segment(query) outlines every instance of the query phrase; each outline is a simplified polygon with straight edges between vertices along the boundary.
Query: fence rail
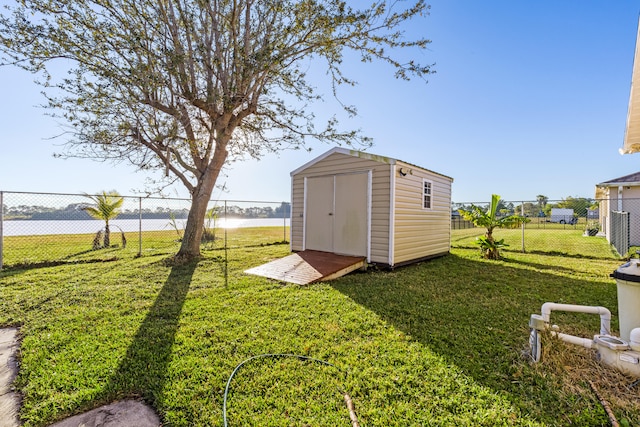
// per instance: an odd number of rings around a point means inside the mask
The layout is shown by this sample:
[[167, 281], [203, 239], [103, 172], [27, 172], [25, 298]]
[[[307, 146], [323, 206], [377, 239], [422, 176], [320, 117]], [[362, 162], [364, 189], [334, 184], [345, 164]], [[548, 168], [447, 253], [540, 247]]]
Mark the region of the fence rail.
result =
[[[54, 262], [66, 260], [77, 261], [97, 254], [94, 250], [100, 247], [106, 233], [105, 221], [94, 219], [83, 209], [96, 203], [85, 194], [12, 192], [0, 191], [0, 269], [12, 265]], [[121, 211], [117, 218], [109, 221], [109, 247], [102, 251], [103, 256], [115, 256], [114, 251], [121, 250], [138, 256], [170, 247], [177, 249], [183, 233], [190, 204], [190, 199], [132, 196], [124, 196]], [[224, 200], [213, 200], [209, 202], [202, 245], [209, 249], [287, 241], [290, 211], [289, 202]], [[256, 237], [247, 241], [239, 236], [238, 229], [265, 226], [275, 229], [265, 235], [265, 242]]]
[[[588, 238], [604, 238], [621, 257], [628, 257], [632, 252], [640, 248], [640, 198], [627, 198], [592, 199], [546, 200], [542, 203], [537, 201], [502, 201], [499, 209], [500, 215], [518, 214], [526, 216], [529, 221], [522, 226], [521, 240], [522, 248], [526, 250], [526, 239], [535, 239], [537, 230], [548, 239], [563, 239], [563, 231], [580, 231], [586, 239], [584, 246], [588, 245]], [[458, 209], [467, 209], [472, 205], [488, 207], [489, 202], [452, 203], [452, 229], [459, 228]], [[573, 214], [566, 214], [567, 209], [572, 210]]]
[[[83, 208], [95, 203], [85, 194], [12, 192], [0, 191], [0, 268], [13, 265], [66, 261], [81, 261], [90, 256], [96, 257], [95, 247], [99, 245], [98, 233], [105, 231], [103, 222], [91, 218]], [[558, 206], [566, 210], [566, 201], [546, 201], [546, 206], [533, 202], [502, 202], [501, 215], [524, 214], [529, 220], [522, 228], [520, 247], [526, 252], [526, 241], [544, 235], [546, 239], [564, 239], [567, 231], [580, 231], [587, 238], [605, 238], [621, 256], [627, 256], [631, 251], [640, 248], [640, 199], [584, 199], [582, 205], [575, 208], [572, 216], [561, 221], [551, 215], [551, 206]], [[118, 256], [115, 251], [125, 251], [138, 256], [159, 251], [177, 250], [190, 205], [190, 199], [130, 196], [125, 196], [120, 215], [110, 222], [110, 249], [100, 252], [105, 256]], [[289, 237], [290, 202], [222, 200], [211, 200], [205, 224], [206, 233], [203, 243], [208, 250], [287, 241]], [[457, 212], [458, 208], [468, 208], [471, 203], [452, 204], [451, 228], [472, 236], [482, 234], [481, 229], [473, 230], [473, 224], [463, 219]], [[237, 229], [252, 226], [270, 226], [270, 233], [257, 233], [250, 238], [240, 236]], [[453, 247], [463, 241], [452, 238]], [[472, 203], [476, 206], [488, 206], [488, 203]]]

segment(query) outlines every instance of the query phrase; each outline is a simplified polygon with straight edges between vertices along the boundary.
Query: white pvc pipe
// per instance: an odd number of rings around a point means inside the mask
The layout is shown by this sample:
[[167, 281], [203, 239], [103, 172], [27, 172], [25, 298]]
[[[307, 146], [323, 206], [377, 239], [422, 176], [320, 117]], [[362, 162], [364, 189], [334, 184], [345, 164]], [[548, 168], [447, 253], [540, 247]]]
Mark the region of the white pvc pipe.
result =
[[587, 338], [583, 338], [571, 335], [555, 332], [551, 332], [552, 336], [555, 336], [561, 340], [568, 343], [584, 347], [590, 349], [595, 348], [595, 344], [593, 340]]
[[[600, 327], [600, 335], [610, 335], [610, 330], [611, 313], [607, 308], [599, 306], [586, 306], [567, 304], [563, 304], [547, 302], [542, 305], [541, 313], [544, 321], [548, 323], [550, 322], [550, 317], [551, 311], [557, 311], [576, 312], [590, 314], [596, 314], [600, 315], [601, 322]], [[563, 335], [562, 333], [557, 335]], [[586, 348], [591, 348], [590, 346]]]

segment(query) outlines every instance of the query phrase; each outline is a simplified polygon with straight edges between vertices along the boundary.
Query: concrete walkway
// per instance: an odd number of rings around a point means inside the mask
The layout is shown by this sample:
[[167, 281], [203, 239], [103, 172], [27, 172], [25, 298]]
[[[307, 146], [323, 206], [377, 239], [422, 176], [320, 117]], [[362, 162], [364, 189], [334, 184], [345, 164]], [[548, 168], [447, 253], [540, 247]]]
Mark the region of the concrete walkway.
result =
[[[74, 416], [54, 424], [50, 427], [157, 427], [162, 425], [158, 416], [152, 408], [137, 400], [124, 400], [97, 408], [86, 413]], [[19, 427], [20, 423], [18, 415], [20, 404], [20, 395], [12, 390], [12, 383], [15, 378], [18, 367], [16, 355], [19, 345], [17, 335], [19, 331], [15, 328], [0, 328], [0, 427]]]
[[154, 427], [160, 427], [161, 423], [158, 417], [152, 409], [140, 401], [132, 400], [124, 400], [100, 407], [83, 414], [77, 415], [52, 425], [49, 427]]
[[12, 384], [17, 372], [17, 363], [16, 354], [18, 347], [17, 328], [5, 328], [0, 330], [0, 427], [17, 427], [20, 425], [18, 415], [20, 400], [19, 395], [13, 391]]

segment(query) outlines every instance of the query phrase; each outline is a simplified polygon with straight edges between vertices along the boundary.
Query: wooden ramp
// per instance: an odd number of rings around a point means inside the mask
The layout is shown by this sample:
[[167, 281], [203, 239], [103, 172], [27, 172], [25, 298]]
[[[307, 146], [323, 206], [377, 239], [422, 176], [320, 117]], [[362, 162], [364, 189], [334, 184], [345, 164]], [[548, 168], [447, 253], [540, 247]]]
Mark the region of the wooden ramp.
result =
[[345, 256], [324, 252], [307, 250], [293, 254], [288, 256], [251, 269], [245, 271], [245, 273], [269, 278], [285, 282], [303, 285], [314, 282], [330, 280], [347, 274], [366, 265], [366, 257]]

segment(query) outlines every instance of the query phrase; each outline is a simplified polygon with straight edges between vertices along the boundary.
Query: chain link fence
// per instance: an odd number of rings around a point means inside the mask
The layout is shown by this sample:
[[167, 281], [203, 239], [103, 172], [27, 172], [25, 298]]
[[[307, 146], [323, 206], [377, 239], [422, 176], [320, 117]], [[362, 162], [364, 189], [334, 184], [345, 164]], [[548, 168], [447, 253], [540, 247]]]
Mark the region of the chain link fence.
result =
[[[610, 199], [569, 198], [564, 200], [520, 201], [500, 201], [498, 211], [500, 216], [516, 214], [526, 216], [529, 220], [518, 230], [495, 230], [499, 237], [508, 236], [512, 250], [517, 247], [526, 252], [527, 241], [539, 243], [542, 239], [551, 248], [566, 248], [570, 236], [579, 236], [585, 239], [575, 241], [580, 243], [574, 248], [575, 254], [588, 253], [591, 239], [605, 239], [611, 246], [612, 252], [621, 257], [630, 257], [640, 246], [640, 198]], [[489, 202], [452, 203], [452, 246], [466, 247], [484, 230], [479, 228], [468, 228], [459, 213], [459, 209], [468, 209], [472, 205], [488, 208]]]
[[[109, 220], [109, 237], [105, 246], [106, 221], [92, 218], [84, 208], [96, 205], [95, 195], [52, 193], [0, 192], [0, 268], [11, 266], [63, 262], [80, 262], [99, 257], [114, 258], [126, 255], [139, 256], [170, 251], [177, 252], [184, 230], [190, 205], [190, 199], [124, 196], [120, 212], [115, 219]], [[290, 204], [285, 202], [222, 200], [212, 200], [209, 204], [204, 226], [202, 243], [205, 250], [225, 249], [288, 242], [289, 232]], [[268, 227], [268, 232], [250, 233], [253, 227]]]
[[[61, 262], [80, 262], [98, 257], [105, 259], [128, 255], [143, 256], [147, 254], [177, 252], [185, 226], [190, 203], [190, 199], [129, 196], [124, 196], [120, 214], [109, 222], [110, 236], [108, 248], [104, 248], [105, 222], [92, 217], [83, 209], [96, 203], [90, 195], [82, 194], [10, 192], [0, 192], [0, 267]], [[566, 252], [567, 243], [576, 236], [581, 237], [571, 250], [577, 255], [589, 253], [590, 239], [604, 239], [619, 257], [628, 257], [640, 248], [640, 199], [582, 199], [531, 201], [500, 201], [499, 215], [517, 214], [525, 216], [530, 220], [519, 230], [496, 230], [497, 238], [505, 237], [512, 250], [527, 251], [527, 246], [534, 242]], [[289, 238], [290, 203], [286, 202], [211, 200], [208, 208], [203, 239], [203, 249], [216, 250], [286, 242]], [[452, 247], [472, 247], [476, 236], [483, 234], [483, 230], [463, 219], [458, 210], [473, 205], [488, 208], [489, 202], [452, 203]], [[261, 233], [247, 233], [253, 227], [261, 227]]]

